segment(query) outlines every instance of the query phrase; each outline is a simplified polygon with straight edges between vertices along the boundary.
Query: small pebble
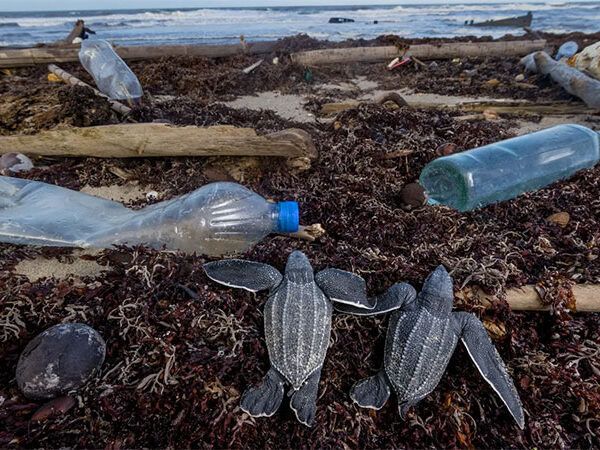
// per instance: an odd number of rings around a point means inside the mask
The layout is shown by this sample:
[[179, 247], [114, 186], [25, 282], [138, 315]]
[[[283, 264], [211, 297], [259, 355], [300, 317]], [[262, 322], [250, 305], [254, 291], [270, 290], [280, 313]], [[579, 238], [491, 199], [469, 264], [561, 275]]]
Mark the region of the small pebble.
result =
[[277, 65], [279, 63], [279, 59], [278, 57], [274, 57], [272, 61], [273, 65]]
[[157, 191], [149, 191], [146, 195], [146, 200], [149, 202], [155, 201], [158, 199], [159, 195]]
[[0, 157], [0, 170], [12, 173], [24, 172], [30, 170], [34, 167], [32, 161], [26, 156], [20, 153], [6, 153]]
[[50, 399], [61, 395], [84, 386], [93, 375], [98, 372], [104, 360], [106, 347], [104, 340], [96, 331], [87, 325], [79, 323], [68, 323], [55, 325], [41, 333], [29, 342], [21, 354], [16, 368], [16, 378], [19, 388], [28, 399]]
[[400, 195], [401, 208], [408, 211], [421, 207], [426, 203], [426, 197], [424, 188], [417, 183], [409, 183], [402, 188]]
[[521, 82], [525, 80], [525, 78], [524, 74], [520, 74], [516, 76], [515, 79], [517, 82]]

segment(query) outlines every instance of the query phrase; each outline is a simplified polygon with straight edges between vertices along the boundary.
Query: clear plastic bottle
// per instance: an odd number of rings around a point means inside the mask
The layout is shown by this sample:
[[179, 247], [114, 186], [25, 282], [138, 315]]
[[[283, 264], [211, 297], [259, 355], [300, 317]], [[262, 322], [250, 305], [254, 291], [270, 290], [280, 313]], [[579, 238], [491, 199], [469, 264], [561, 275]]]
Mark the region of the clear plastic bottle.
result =
[[425, 167], [420, 176], [419, 182], [426, 192], [430, 202], [451, 206], [460, 211], [467, 211], [489, 204], [513, 198], [524, 192], [530, 191], [544, 187], [559, 179], [567, 178], [581, 169], [593, 167], [600, 158], [600, 138], [598, 133], [580, 125], [564, 124], [536, 132], [434, 160]]
[[118, 100], [126, 100], [131, 103], [137, 103], [143, 94], [142, 88], [136, 76], [127, 65], [119, 56], [108, 42], [104, 40], [83, 40], [79, 54], [79, 58], [86, 71], [92, 75], [99, 90], [111, 98]]
[[190, 193], [173, 199], [148, 206], [140, 210], [132, 210], [117, 202], [40, 182], [0, 176], [0, 241], [9, 243], [57, 246], [108, 248], [116, 244], [134, 245], [143, 243], [153, 248], [179, 250], [217, 256], [248, 250], [271, 232], [294, 232], [298, 230], [298, 206], [296, 202], [270, 203], [254, 192], [236, 183], [222, 182], [209, 184]]

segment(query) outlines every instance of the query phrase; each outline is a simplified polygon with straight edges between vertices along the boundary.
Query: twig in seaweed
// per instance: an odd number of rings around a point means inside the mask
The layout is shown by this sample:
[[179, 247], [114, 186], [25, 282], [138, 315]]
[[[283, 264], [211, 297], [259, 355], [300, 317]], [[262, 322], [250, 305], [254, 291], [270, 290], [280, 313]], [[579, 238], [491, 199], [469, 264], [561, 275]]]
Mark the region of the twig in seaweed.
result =
[[[21, 329], [27, 328], [25, 324], [21, 319], [20, 309], [18, 308], [24, 303], [21, 299], [14, 301], [8, 301], [6, 296], [0, 301], [0, 305], [4, 305], [2, 308], [2, 312], [0, 315], [0, 339], [4, 342], [8, 341], [12, 333], [16, 339], [19, 337]], [[31, 303], [29, 299], [26, 300]]]

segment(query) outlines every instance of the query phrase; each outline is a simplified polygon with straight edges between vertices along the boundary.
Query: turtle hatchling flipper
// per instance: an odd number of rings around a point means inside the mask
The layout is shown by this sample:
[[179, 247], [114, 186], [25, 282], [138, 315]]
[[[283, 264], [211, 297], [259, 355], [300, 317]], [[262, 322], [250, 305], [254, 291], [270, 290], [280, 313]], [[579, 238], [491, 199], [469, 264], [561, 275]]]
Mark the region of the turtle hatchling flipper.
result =
[[367, 299], [366, 292], [366, 284], [364, 279], [356, 274], [338, 269], [330, 268], [318, 272], [315, 276], [315, 281], [328, 298], [333, 302], [350, 305], [360, 309], [372, 309], [374, 305]]
[[498, 394], [507, 407], [521, 429], [524, 429], [524, 414], [519, 396], [512, 380], [507, 371], [503, 361], [495, 348], [484, 327], [477, 317], [471, 314], [462, 312], [453, 312], [452, 318], [457, 328], [457, 334], [461, 339], [473, 361], [484, 378]]
[[335, 303], [334, 308], [339, 311], [345, 313], [357, 315], [373, 315], [386, 313], [393, 310], [405, 307], [414, 301], [417, 295], [415, 289], [410, 285], [406, 283], [397, 283], [392, 286], [383, 294], [370, 300], [375, 306], [371, 309], [358, 308], [351, 305]]
[[280, 406], [284, 396], [284, 387], [285, 381], [281, 375], [271, 367], [265, 376], [261, 385], [246, 390], [243, 395], [241, 401], [241, 408], [246, 412], [252, 416], [257, 417], [265, 416], [266, 417], [272, 416]]
[[266, 264], [238, 259], [229, 259], [208, 263], [203, 266], [208, 277], [217, 282], [230, 287], [242, 288], [252, 292], [256, 292], [262, 290], [272, 289], [280, 284], [283, 278], [280, 272], [272, 266]]
[[318, 388], [321, 372], [321, 368], [312, 373], [299, 390], [295, 391], [292, 395], [290, 406], [295, 413], [298, 420], [305, 425], [310, 427], [314, 425], [314, 420], [316, 413], [316, 403]]
[[388, 399], [391, 392], [390, 386], [385, 373], [383, 370], [374, 376], [356, 382], [351, 389], [350, 396], [353, 401], [362, 407], [374, 409], [378, 410], [382, 408]]

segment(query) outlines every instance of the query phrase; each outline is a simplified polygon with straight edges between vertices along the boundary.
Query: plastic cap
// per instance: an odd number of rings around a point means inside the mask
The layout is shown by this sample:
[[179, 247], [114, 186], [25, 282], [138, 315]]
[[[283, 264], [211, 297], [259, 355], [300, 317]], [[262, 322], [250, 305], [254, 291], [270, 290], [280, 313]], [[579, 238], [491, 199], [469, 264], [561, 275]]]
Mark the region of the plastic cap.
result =
[[279, 213], [278, 230], [276, 231], [283, 232], [297, 232], [299, 227], [299, 212], [298, 203], [294, 201], [288, 201], [279, 203]]

